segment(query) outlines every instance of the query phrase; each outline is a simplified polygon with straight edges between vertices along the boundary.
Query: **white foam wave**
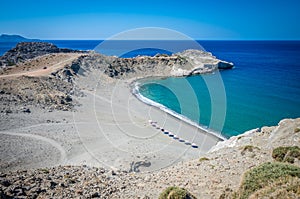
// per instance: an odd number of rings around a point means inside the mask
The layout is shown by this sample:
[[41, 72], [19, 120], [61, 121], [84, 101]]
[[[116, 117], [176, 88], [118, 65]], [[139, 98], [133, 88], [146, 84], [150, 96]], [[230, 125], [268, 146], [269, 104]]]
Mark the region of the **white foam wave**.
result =
[[200, 129], [201, 130], [213, 135], [222, 140], [228, 140], [218, 132], [214, 131], [203, 126], [201, 126], [197, 123], [193, 121], [185, 116], [178, 113], [170, 109], [165, 106], [150, 99], [144, 96], [139, 92], [140, 84], [139, 82], [135, 81], [133, 84], [132, 89], [132, 93], [141, 101], [149, 105], [156, 107], [165, 112], [171, 115], [176, 118], [181, 120], [187, 123]]

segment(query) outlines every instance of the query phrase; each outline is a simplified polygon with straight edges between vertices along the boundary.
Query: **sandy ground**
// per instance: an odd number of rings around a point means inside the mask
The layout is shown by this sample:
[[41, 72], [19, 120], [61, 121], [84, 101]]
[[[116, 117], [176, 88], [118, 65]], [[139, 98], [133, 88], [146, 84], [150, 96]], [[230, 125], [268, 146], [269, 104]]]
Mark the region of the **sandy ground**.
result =
[[[128, 82], [122, 81], [114, 81], [108, 84], [106, 80], [101, 80], [101, 74], [97, 75], [96, 71], [93, 71], [95, 79], [89, 76], [85, 79], [81, 78], [81, 83], [91, 81], [90, 85], [94, 82], [99, 82], [93, 88], [89, 87], [89, 90], [83, 90], [86, 96], [81, 101], [82, 105], [73, 116], [77, 132], [88, 153], [92, 156], [91, 159], [81, 156], [74, 157], [73, 162], [81, 161], [92, 162], [96, 160], [99, 164], [118, 169], [133, 170], [136, 165], [140, 171], [157, 170], [171, 165], [180, 161], [197, 158], [202, 154], [208, 151], [219, 140], [215, 137], [200, 131], [199, 129], [183, 122], [153, 107], [146, 105], [138, 100], [131, 94]], [[150, 124], [149, 120], [157, 121], [159, 126], [169, 131], [183, 139], [197, 144], [199, 148], [194, 148], [165, 134], [159, 129], [157, 129]], [[94, 81], [97, 76], [98, 80]]]
[[[179, 162], [198, 158], [218, 142], [218, 138], [201, 131], [197, 128], [179, 120], [155, 108], [142, 103], [131, 94], [129, 86], [130, 81], [120, 80], [112, 80], [98, 71], [87, 71], [75, 79], [76, 84], [86, 96], [75, 99], [81, 104], [74, 112], [58, 111], [48, 112], [34, 108], [30, 114], [25, 113], [1, 115], [0, 130], [1, 145], [0, 162], [0, 171], [45, 167], [60, 165], [79, 165], [83, 164], [121, 170], [141, 172], [158, 170], [172, 165]], [[199, 148], [194, 148], [165, 134], [159, 129], [154, 128], [148, 120], [156, 121], [159, 126], [175, 134], [181, 138], [196, 144]], [[25, 75], [44, 75], [63, 66], [52, 64], [45, 69], [37, 68], [27, 71]], [[79, 56], [75, 54], [61, 60], [64, 64]], [[13, 76], [24, 75], [20, 70], [18, 74], [13, 72]]]

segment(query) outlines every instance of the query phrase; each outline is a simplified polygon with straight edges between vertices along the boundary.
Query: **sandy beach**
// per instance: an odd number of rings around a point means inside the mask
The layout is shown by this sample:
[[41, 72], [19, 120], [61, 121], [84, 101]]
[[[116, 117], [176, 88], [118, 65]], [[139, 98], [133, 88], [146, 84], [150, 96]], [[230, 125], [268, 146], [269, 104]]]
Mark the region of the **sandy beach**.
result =
[[[168, 167], [178, 162], [194, 159], [205, 153], [220, 140], [196, 127], [186, 123], [152, 106], [147, 105], [137, 99], [131, 92], [130, 84], [134, 79], [118, 80], [108, 77], [100, 70], [82, 67], [83, 73], [75, 78], [74, 84], [81, 92], [81, 96], [75, 98], [79, 105], [72, 111], [55, 111], [49, 112], [32, 107], [30, 114], [24, 113], [1, 115], [1, 138], [4, 142], [1, 155], [1, 171], [20, 169], [36, 168], [60, 165], [88, 165], [119, 170], [142, 172], [147, 171], [152, 171]], [[33, 60], [34, 66], [32, 70], [24, 72], [19, 69], [10, 75], [4, 74], [0, 78], [5, 79], [25, 75], [32, 76], [45, 75], [45, 69], [39, 67], [35, 59]], [[58, 60], [64, 64], [70, 60], [70, 55], [51, 55], [52, 59], [58, 56]], [[53, 64], [50, 60], [46, 71], [59, 70], [63, 65]], [[173, 137], [152, 126], [149, 120], [157, 122], [157, 126], [177, 136]], [[71, 59], [78, 58], [79, 55], [72, 55]], [[197, 148], [191, 147], [192, 142]], [[12, 147], [19, 145], [23, 147]]]

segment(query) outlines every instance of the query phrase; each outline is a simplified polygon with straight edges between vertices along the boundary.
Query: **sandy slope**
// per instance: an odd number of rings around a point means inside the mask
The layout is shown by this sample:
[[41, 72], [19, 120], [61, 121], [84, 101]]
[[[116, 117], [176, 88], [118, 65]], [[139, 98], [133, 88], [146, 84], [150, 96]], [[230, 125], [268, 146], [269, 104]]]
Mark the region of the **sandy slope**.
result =
[[[80, 78], [79, 86], [90, 85], [89, 90], [83, 90], [86, 96], [80, 100], [82, 106], [73, 115], [78, 133], [82, 141], [86, 148], [98, 162], [110, 167], [122, 170], [130, 170], [134, 164], [138, 162], [142, 163], [140, 170], [145, 171], [154, 170], [169, 166], [175, 162], [196, 158], [210, 149], [219, 139], [207, 134], [192, 126], [178, 120], [153, 107], [148, 106], [142, 103], [131, 94], [128, 83], [122, 80], [118, 81], [111, 80], [111, 83], [101, 79], [101, 74], [97, 74], [97, 71], [92, 71], [89, 76]], [[160, 126], [170, 131], [184, 139], [196, 143], [200, 148], [193, 148], [166, 135], [162, 131], [151, 126], [148, 120], [157, 121]], [[83, 159], [77, 157], [76, 161]], [[91, 162], [91, 160], [86, 159], [86, 162]], [[95, 85], [92, 88], [93, 81]]]
[[[279, 146], [295, 146], [299, 145], [300, 137], [299, 131], [300, 127], [300, 118], [281, 121], [277, 127], [265, 127], [260, 130], [256, 129], [242, 135], [232, 138], [224, 143], [213, 151], [204, 155], [205, 159], [197, 159], [190, 161], [182, 162], [172, 166], [155, 172], [136, 173], [118, 172], [114, 172], [100, 168], [85, 166], [74, 167], [69, 166], [38, 169], [32, 170], [21, 170], [12, 172], [0, 173], [0, 194], [5, 194], [11, 196], [38, 196], [41, 198], [91, 198], [95, 197], [106, 198], [158, 198], [159, 194], [167, 187], [172, 186], [179, 186], [189, 190], [192, 194], [198, 198], [233, 198], [232, 193], [237, 191], [243, 176], [244, 172], [265, 162], [272, 162], [272, 150]], [[299, 198], [299, 192], [292, 194], [284, 195], [284, 198]], [[294, 165], [300, 165], [300, 160], [296, 159]], [[104, 146], [98, 146], [103, 150]], [[270, 196], [265, 198], [274, 198]]]

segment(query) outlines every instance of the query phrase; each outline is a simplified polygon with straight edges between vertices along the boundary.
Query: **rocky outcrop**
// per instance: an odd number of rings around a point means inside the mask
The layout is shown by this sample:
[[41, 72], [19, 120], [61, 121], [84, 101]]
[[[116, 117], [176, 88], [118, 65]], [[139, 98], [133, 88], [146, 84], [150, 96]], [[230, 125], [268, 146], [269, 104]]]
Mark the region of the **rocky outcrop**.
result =
[[74, 91], [73, 86], [71, 83], [58, 79], [54, 77], [30, 77], [24, 76], [14, 79], [2, 79], [0, 83], [0, 102], [1, 100], [0, 111], [1, 113], [24, 112], [31, 113], [27, 109], [32, 106], [41, 108], [47, 110], [69, 110], [73, 108], [75, 103], [73, 100], [72, 95], [74, 95]]
[[209, 52], [202, 51], [198, 50], [193, 50], [189, 49], [191, 50], [186, 50], [182, 52], [175, 54], [187, 60], [190, 64], [187, 66], [180, 68], [171, 72], [176, 75], [189, 75], [198, 74], [209, 73], [214, 71], [218, 69], [230, 69], [234, 66], [233, 63], [228, 62], [224, 61], [218, 59]]
[[[97, 53], [90, 53], [89, 56], [84, 59], [80, 59], [79, 62], [91, 65], [93, 62], [93, 65], [97, 64], [99, 69], [104, 71], [104, 73], [113, 78], [131, 78], [137, 76], [186, 76], [196, 74], [210, 73], [218, 69], [225, 69], [232, 68], [233, 64], [218, 59], [210, 53], [208, 52], [197, 50], [186, 50], [186, 51], [171, 55], [157, 55], [153, 57], [147, 56], [140, 56], [133, 58], [120, 58], [101, 55]], [[61, 49], [54, 45], [54, 44], [42, 42], [21, 42], [14, 48], [5, 53], [0, 59], [0, 66], [4, 67], [13, 65], [43, 55], [52, 53], [56, 53], [85, 52], [81, 51], [66, 49]], [[79, 68], [80, 64], [76, 67]]]
[[105, 69], [104, 72], [109, 76], [113, 78], [131, 78], [137, 76], [187, 76], [195, 74], [199, 74], [210, 73], [216, 70], [221, 69], [229, 69], [233, 67], [233, 63], [228, 62], [224, 61], [218, 59], [210, 53], [198, 50], [186, 50], [186, 51], [168, 56], [169, 55], [157, 55], [153, 57], [145, 56], [140, 56], [133, 58], [114, 58]]
[[171, 71], [175, 68], [179, 68], [189, 64], [186, 60], [178, 56], [162, 56], [158, 55], [154, 57], [145, 56], [141, 56], [133, 58], [117, 58], [111, 62], [104, 72], [109, 76], [115, 78], [131, 78], [137, 75], [140, 76], [144, 76], [154, 75], [152, 76], [161, 75], [167, 75], [167, 74], [171, 75]]
[[234, 67], [233, 63], [220, 60], [218, 63], [218, 69], [230, 69]]
[[16, 47], [8, 51], [2, 56], [0, 58], [0, 66], [4, 67], [14, 65], [18, 63], [23, 62], [30, 59], [47, 54], [54, 53], [61, 53], [80, 52], [84, 52], [82, 51], [67, 49], [63, 49], [59, 48], [53, 44], [44, 42], [19, 42]]

